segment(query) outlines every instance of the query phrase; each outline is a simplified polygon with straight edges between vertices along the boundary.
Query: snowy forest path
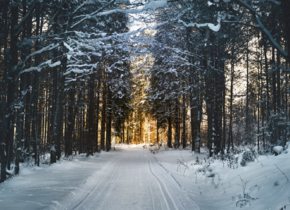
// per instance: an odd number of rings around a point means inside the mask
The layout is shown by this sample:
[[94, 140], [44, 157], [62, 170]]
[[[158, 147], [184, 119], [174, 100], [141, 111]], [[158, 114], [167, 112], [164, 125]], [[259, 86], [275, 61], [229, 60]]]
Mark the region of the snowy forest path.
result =
[[51, 165], [41, 165], [41, 167], [26, 167], [21, 169], [21, 173], [10, 180], [0, 185], [0, 209], [18, 210], [22, 209], [41, 210], [45, 209], [56, 210], [119, 210], [134, 210], [138, 209], [143, 210], [182, 210], [186, 207], [190, 206], [192, 210], [198, 210], [199, 208], [194, 200], [190, 199], [188, 194], [176, 181], [170, 172], [165, 169], [149, 151], [135, 145], [118, 147], [116, 151], [106, 152], [102, 152], [99, 157], [87, 157], [83, 154], [74, 157], [71, 161], [67, 160], [63, 160], [59, 163]]
[[193, 207], [192, 209], [199, 209], [194, 201], [190, 200], [187, 194], [179, 187], [175, 181], [165, 169], [161, 167], [149, 152], [150, 151], [137, 148], [131, 148], [127, 149], [118, 149], [118, 155], [113, 158], [101, 169], [88, 179], [86, 184], [81, 189], [76, 192], [72, 193], [54, 206], [50, 207], [50, 209], [68, 209], [83, 210], [88, 209], [123, 210], [134, 209], [167, 210], [187, 209], [184, 207], [189, 205]]

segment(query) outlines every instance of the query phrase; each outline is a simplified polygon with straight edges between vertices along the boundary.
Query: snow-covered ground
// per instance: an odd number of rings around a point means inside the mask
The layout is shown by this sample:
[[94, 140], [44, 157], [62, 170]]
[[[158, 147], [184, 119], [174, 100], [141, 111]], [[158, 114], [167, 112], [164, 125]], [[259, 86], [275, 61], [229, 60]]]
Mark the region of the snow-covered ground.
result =
[[[279, 210], [284, 206], [290, 204], [290, 184], [286, 179], [283, 173], [290, 178], [290, 151], [286, 155], [284, 151], [280, 156], [260, 156], [253, 162], [248, 164], [244, 167], [240, 167], [233, 169], [229, 168], [225, 162], [217, 160], [205, 163], [206, 154], [198, 155], [203, 164], [196, 164], [196, 155], [187, 150], [162, 151], [154, 155], [140, 146], [116, 145], [116, 150], [107, 153], [102, 152], [99, 157], [91, 157], [87, 158], [83, 155], [75, 156], [72, 161], [64, 160], [59, 163], [50, 166], [46, 165], [39, 167], [30, 167], [22, 168], [20, 175], [0, 184], [0, 209], [19, 209], [23, 210], [30, 209], [98, 209], [106, 210], [117, 209], [157, 209], [215, 210], [224, 209], [240, 209], [240, 204], [246, 204], [242, 209], [261, 210]], [[250, 197], [244, 198], [241, 178], [246, 184], [245, 192]]]
[[112, 158], [116, 158], [118, 154], [110, 153], [98, 157], [92, 157], [86, 158], [85, 155], [80, 155], [72, 159], [72, 161], [67, 160], [63, 160], [59, 163], [50, 166], [44, 164], [39, 167], [31, 167], [21, 168], [20, 174], [9, 180], [1, 184], [0, 185], [0, 210], [25, 210], [42, 209], [58, 204], [59, 200], [68, 194], [78, 190], [88, 178], [101, 169], [109, 160], [108, 155]]
[[[185, 190], [196, 202], [201, 210], [221, 210], [230, 209], [265, 210], [284, 210], [281, 208], [290, 209], [290, 185], [283, 173], [290, 179], [290, 148], [278, 156], [260, 156], [256, 158], [254, 162], [247, 163], [246, 167], [229, 168], [226, 161], [214, 160], [205, 162], [205, 155], [198, 155], [200, 161], [203, 161], [202, 165], [196, 164], [196, 155], [188, 151], [167, 151], [154, 155], [155, 159], [169, 172], [179, 184], [181, 188]], [[249, 195], [244, 199], [243, 184], [245, 187], [245, 193]], [[184, 167], [179, 161], [185, 164]]]

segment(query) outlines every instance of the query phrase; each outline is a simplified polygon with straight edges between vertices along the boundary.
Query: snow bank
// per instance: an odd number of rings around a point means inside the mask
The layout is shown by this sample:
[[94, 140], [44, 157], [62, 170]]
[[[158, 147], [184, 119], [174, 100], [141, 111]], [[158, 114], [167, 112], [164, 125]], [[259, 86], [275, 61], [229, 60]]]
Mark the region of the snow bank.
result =
[[[285, 177], [281, 172], [282, 170], [290, 179], [290, 166], [289, 161], [290, 157], [290, 153], [282, 153], [278, 156], [259, 156], [252, 162], [248, 162], [245, 167], [240, 167], [233, 169], [229, 167], [229, 161], [224, 161], [211, 159], [207, 159], [205, 154], [197, 154], [182, 150], [177, 150], [173, 151], [166, 151], [163, 153], [159, 153], [154, 156], [158, 161], [190, 195], [197, 203], [200, 207], [200, 209], [209, 210], [240, 209], [240, 206], [247, 210], [281, 209], [285, 205], [290, 205], [290, 186]], [[177, 161], [183, 159], [185, 167], [180, 165]], [[242, 160], [243, 152], [235, 157]], [[199, 160], [202, 164], [197, 164], [197, 155]], [[245, 196], [243, 190], [243, 185], [245, 185]], [[281, 170], [280, 172], [275, 165], [277, 165]], [[281, 148], [279, 148], [278, 152], [281, 152]]]
[[[64, 160], [52, 165], [41, 165], [41, 167], [21, 167], [20, 174], [0, 185], [0, 209], [43, 209], [47, 207], [61, 209], [64, 204], [77, 204], [77, 196], [84, 198], [101, 179], [112, 175], [112, 179], [106, 180], [104, 188], [99, 188], [105, 193], [116, 190], [115, 185], [106, 185], [112, 183], [123, 184], [136, 190], [136, 197], [146, 193], [132, 184], [132, 179], [136, 178], [135, 183], [142, 182], [143, 187], [151, 183], [150, 187], [156, 187], [156, 181], [164, 187], [164, 192], [170, 189], [172, 183], [184, 193], [179, 197], [189, 196], [203, 210], [210, 210], [239, 209], [242, 205], [244, 210], [263, 210], [270, 209], [277, 210], [290, 203], [290, 184], [284, 176], [290, 177], [290, 153], [282, 153], [278, 156], [259, 156], [252, 162], [248, 162], [245, 167], [231, 167], [230, 161], [224, 160], [219, 160], [212, 158], [208, 159], [208, 151], [202, 149], [200, 154], [186, 150], [163, 151], [154, 155], [143, 149], [144, 144], [135, 145], [119, 144], [113, 144], [117, 151], [103, 152], [97, 157], [92, 156], [88, 157], [84, 154], [77, 155], [70, 160]], [[153, 172], [159, 176], [158, 180], [152, 181], [142, 178], [142, 174]], [[128, 174], [121, 176], [114, 172], [118, 167]], [[119, 189], [123, 196], [128, 197], [128, 192], [124, 193], [125, 186], [121, 185]], [[131, 162], [130, 167], [120, 167], [120, 162]], [[196, 209], [192, 206], [184, 206], [184, 209]], [[150, 173], [146, 178], [156, 179]], [[131, 209], [137, 206], [126, 206], [126, 209]], [[179, 198], [176, 192], [173, 198]], [[140, 154], [137, 161], [135, 154]], [[94, 194], [90, 200], [96, 199]], [[121, 196], [114, 196], [114, 201], [119, 197]], [[243, 152], [238, 156], [243, 158]], [[286, 149], [290, 149], [289, 142]], [[125, 159], [120, 159], [122, 154]], [[136, 170], [137, 166], [141, 170]]]
[[78, 191], [80, 186], [87, 182], [86, 180], [97, 171], [104, 167], [110, 159], [108, 157], [117, 159], [118, 153], [104, 153], [99, 157], [86, 157], [86, 154], [82, 154], [75, 156], [70, 160], [62, 160], [59, 162], [52, 165], [43, 164], [38, 167], [29, 167], [22, 165], [20, 167], [20, 174], [0, 184], [0, 209], [6, 210], [15, 209], [15, 210], [22, 209], [43, 209], [53, 206], [60, 201], [67, 195], [75, 193], [74, 191]]

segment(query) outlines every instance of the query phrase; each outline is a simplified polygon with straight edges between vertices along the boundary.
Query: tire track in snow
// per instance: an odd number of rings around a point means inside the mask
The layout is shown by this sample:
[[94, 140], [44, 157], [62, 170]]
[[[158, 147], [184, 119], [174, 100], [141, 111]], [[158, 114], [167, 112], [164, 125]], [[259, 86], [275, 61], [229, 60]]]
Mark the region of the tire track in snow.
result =
[[[157, 159], [157, 158], [152, 155], [153, 159], [155, 160], [157, 164], [161, 166], [166, 172], [170, 174], [171, 178], [176, 182], [174, 182], [176, 186], [177, 187], [185, 192], [184, 196], [182, 198], [187, 200], [188, 203], [191, 203], [192, 207], [196, 210], [200, 210], [199, 206], [196, 203], [192, 197], [181, 185], [173, 175], [173, 174], [164, 167]], [[179, 197], [178, 199], [183, 206], [184, 209], [186, 209], [185, 205], [184, 204], [180, 199]]]
[[147, 155], [146, 157], [148, 161], [148, 163], [149, 169], [151, 173], [155, 179], [159, 187], [165, 202], [167, 208], [168, 210], [172, 209], [169, 207], [174, 206], [175, 209], [178, 210], [178, 207], [177, 207], [175, 202], [168, 190], [166, 186], [162, 180], [154, 173], [151, 166], [151, 162]]
[[179, 187], [183, 189], [181, 185], [180, 184], [172, 174], [172, 173], [167, 170], [154, 156], [152, 156], [159, 165], [168, 173], [169, 173]]
[[[114, 187], [114, 184], [111, 182], [114, 182], [117, 178], [120, 173], [120, 171], [119, 170], [122, 164], [120, 163], [119, 162], [124, 162], [120, 160], [122, 159], [120, 157], [118, 160], [118, 164], [119, 163], [116, 168], [116, 170], [114, 170], [114, 173], [110, 179], [106, 184], [101, 191], [102, 192], [98, 192], [99, 196], [100, 194], [101, 196], [106, 189], [106, 193], [104, 197], [102, 197], [102, 198], [99, 203], [100, 203], [98, 207], [98, 209], [104, 209], [106, 208], [102, 208], [104, 204], [107, 200], [107, 199], [110, 195], [111, 192]], [[90, 209], [92, 208], [88, 208], [86, 209]], [[90, 207], [92, 207], [91, 205]], [[95, 202], [94, 203], [95, 205]]]
[[155, 203], [154, 205], [155, 201], [153, 194], [152, 188], [150, 184], [150, 182], [147, 176], [147, 180], [150, 191], [150, 198], [151, 196], [153, 210], [155, 210]]
[[[117, 166], [115, 167], [111, 167], [110, 163], [106, 163], [101, 169], [94, 173], [84, 181], [84, 185], [76, 187], [77, 191], [72, 191], [58, 203], [61, 205], [55, 205], [50, 206], [49, 210], [65, 210], [63, 209], [73, 210], [78, 209], [87, 199], [98, 186], [104, 182], [102, 181], [106, 178], [106, 174], [114, 174], [118, 169], [118, 162], [120, 161], [114, 161], [113, 166]], [[97, 179], [97, 182], [93, 181]], [[104, 192], [104, 189], [100, 190]], [[103, 173], [98, 173], [101, 171]], [[115, 170], [110, 170], [110, 169], [114, 169]]]
[[[102, 176], [102, 177], [93, 188], [93, 189], [89, 191], [87, 195], [86, 195], [84, 199], [83, 199], [76, 205], [75, 206], [75, 207], [71, 209], [74, 210], [75, 210], [79, 208], [80, 207], [81, 209], [81, 206], [87, 199], [90, 195], [94, 194], [93, 192], [94, 192], [97, 186], [101, 183], [103, 183], [103, 181], [106, 177], [107, 176]], [[110, 181], [106, 182], [105, 186], [101, 187], [103, 188], [95, 194], [104, 194], [103, 193], [107, 188], [108, 185], [112, 183], [111, 182], [115, 180], [117, 176], [118, 173], [117, 173], [120, 167], [120, 164], [115, 163], [117, 164], [117, 167], [114, 167], [115, 170], [114, 170], [113, 174], [109, 180]], [[120, 162], [120, 158], [119, 161], [116, 162]], [[88, 209], [87, 207], [86, 209]]]

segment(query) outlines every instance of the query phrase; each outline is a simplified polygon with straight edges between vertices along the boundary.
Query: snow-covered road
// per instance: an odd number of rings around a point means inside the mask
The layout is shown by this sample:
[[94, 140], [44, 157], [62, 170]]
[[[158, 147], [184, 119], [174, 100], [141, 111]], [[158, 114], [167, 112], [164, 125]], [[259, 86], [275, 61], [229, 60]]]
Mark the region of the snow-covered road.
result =
[[[99, 210], [171, 210], [175, 209], [182, 210], [213, 210], [236, 209], [238, 204], [245, 200], [241, 185], [242, 179], [248, 183], [245, 190], [251, 199], [245, 201], [242, 209], [252, 210], [279, 209], [284, 206], [290, 206], [290, 191], [288, 178], [290, 173], [289, 159], [290, 155], [290, 148], [279, 156], [269, 155], [258, 156], [255, 161], [247, 163], [245, 167], [238, 166], [230, 168], [226, 161], [211, 159], [206, 159], [207, 155], [204, 151], [200, 154], [195, 154], [186, 149], [161, 152], [155, 155], [151, 154], [148, 149], [142, 149], [142, 145], [115, 145], [117, 151], [103, 152], [97, 157], [87, 157], [83, 154], [74, 156], [72, 160], [64, 160], [52, 165], [43, 164], [39, 167], [21, 167], [20, 174], [0, 184], [0, 210]], [[184, 165], [177, 164], [181, 161]], [[197, 165], [196, 159], [200, 161]]]
[[171, 173], [167, 171], [147, 149], [144, 149], [140, 146], [126, 146], [124, 145], [111, 152], [102, 152], [99, 157], [91, 157], [87, 158], [84, 154], [74, 157], [72, 161], [67, 160], [63, 160], [59, 163], [50, 166], [46, 165], [41, 165], [41, 167], [22, 167], [20, 174], [0, 185], [0, 210], [41, 210], [45, 209], [58, 210], [71, 209], [80, 210], [141, 210], [157, 210], [190, 209], [195, 210], [199, 209], [192, 197], [180, 186]]
[[79, 210], [83, 209], [118, 210], [142, 209], [155, 210], [189, 209], [199, 209], [195, 203], [183, 189], [178, 184], [174, 179], [156, 160], [147, 150], [143, 150], [139, 148], [132, 148], [128, 149], [123, 149], [119, 150], [118, 155], [111, 158], [102, 169], [93, 174], [79, 190], [72, 193], [49, 209], [74, 209]]

